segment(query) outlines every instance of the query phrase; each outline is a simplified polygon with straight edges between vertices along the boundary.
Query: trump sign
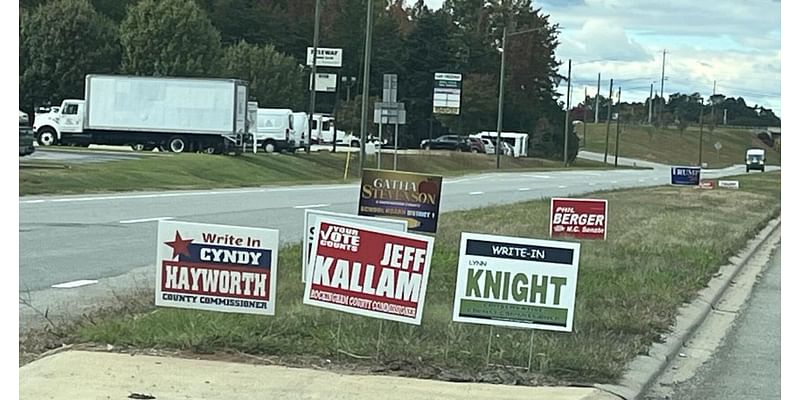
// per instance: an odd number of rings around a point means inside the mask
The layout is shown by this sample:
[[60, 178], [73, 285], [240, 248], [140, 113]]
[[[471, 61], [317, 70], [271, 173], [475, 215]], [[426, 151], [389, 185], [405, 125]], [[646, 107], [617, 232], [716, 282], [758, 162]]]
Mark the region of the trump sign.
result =
[[217, 311], [269, 315], [274, 315], [278, 248], [278, 230], [218, 225], [201, 224], [161, 220], [158, 227], [155, 304], [161, 306]]

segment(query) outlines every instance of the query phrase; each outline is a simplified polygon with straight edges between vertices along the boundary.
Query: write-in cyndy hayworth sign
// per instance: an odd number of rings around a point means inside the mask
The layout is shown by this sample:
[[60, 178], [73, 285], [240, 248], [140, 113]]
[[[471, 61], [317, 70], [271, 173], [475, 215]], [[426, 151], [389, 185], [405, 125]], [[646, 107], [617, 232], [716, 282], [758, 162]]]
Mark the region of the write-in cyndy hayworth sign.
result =
[[568, 332], [572, 331], [580, 251], [580, 243], [478, 234], [463, 232], [461, 238], [453, 316], [453, 321], [472, 323]]
[[277, 265], [279, 234], [278, 230], [244, 227], [203, 224], [163, 220], [158, 223], [155, 304], [161, 306], [217, 311], [269, 315], [275, 315]]
[[408, 221], [408, 231], [414, 231], [432, 233], [436, 232], [441, 201], [442, 176], [406, 172], [368, 169], [363, 169], [359, 200], [358, 215], [400, 219]]
[[365, 316], [419, 325], [421, 321], [432, 255], [434, 238], [423, 235], [389, 230], [323, 216], [317, 220], [316, 229], [317, 237], [312, 246], [311, 257], [312, 261], [311, 272], [306, 279], [303, 303], [307, 304]]

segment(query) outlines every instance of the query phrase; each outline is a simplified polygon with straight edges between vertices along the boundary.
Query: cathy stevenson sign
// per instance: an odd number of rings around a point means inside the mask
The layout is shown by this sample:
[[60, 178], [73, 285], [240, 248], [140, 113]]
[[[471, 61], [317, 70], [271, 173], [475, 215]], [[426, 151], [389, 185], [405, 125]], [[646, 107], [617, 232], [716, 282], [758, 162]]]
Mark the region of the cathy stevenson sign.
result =
[[459, 257], [453, 316], [453, 321], [481, 324], [568, 332], [572, 331], [580, 249], [580, 243], [466, 233], [462, 233]]
[[161, 220], [158, 227], [155, 304], [161, 306], [216, 311], [268, 315], [274, 315], [279, 235], [278, 230], [205, 224]]
[[316, 230], [317, 221], [323, 217], [331, 217], [339, 220], [357, 223], [379, 228], [406, 232], [408, 223], [404, 220], [399, 220], [368, 217], [337, 213], [325, 211], [306, 209], [304, 231], [306, 233], [303, 238], [303, 253], [301, 262], [303, 270], [301, 276], [302, 282], [306, 282], [306, 277], [309, 273], [310, 263], [310, 256], [313, 244], [316, 240]]
[[550, 237], [572, 237], [582, 239], [606, 239], [607, 214], [607, 200], [597, 199], [585, 199], [551, 198], [551, 205], [550, 230]]
[[671, 167], [671, 184], [676, 185], [683, 185], [698, 186], [700, 182], [701, 167]]
[[370, 226], [323, 217], [318, 219], [316, 226], [317, 238], [312, 247], [311, 256], [313, 260], [310, 276], [306, 280], [303, 303], [307, 304], [371, 317], [419, 325], [421, 321], [433, 248], [434, 239], [428, 236], [382, 229]]
[[408, 231], [436, 233], [439, 210], [441, 199], [442, 176], [404, 172], [369, 169], [363, 170], [359, 202], [359, 215], [399, 219], [408, 221]]

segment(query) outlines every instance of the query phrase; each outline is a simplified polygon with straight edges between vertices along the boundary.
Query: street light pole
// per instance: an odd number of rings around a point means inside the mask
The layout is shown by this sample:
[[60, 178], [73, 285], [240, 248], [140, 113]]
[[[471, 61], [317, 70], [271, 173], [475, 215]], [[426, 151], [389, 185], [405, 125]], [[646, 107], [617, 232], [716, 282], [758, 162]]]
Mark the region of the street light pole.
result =
[[503, 109], [504, 87], [504, 76], [506, 52], [507, 27], [504, 27], [502, 44], [503, 50], [501, 56], [501, 66], [499, 82], [498, 110], [497, 127], [497, 140], [495, 148], [496, 158], [496, 168], [500, 169], [500, 152], [502, 151], [501, 140]]
[[570, 113], [571, 75], [571, 58], [568, 62], [567, 93], [565, 118], [564, 141], [564, 166], [566, 167], [568, 164], [568, 133], [570, 129], [569, 113]]
[[368, 97], [370, 77], [371, 46], [372, 38], [373, 3], [373, 0], [367, 0], [367, 15], [366, 30], [365, 53], [363, 77], [362, 98], [360, 129], [360, 159], [359, 157], [360, 168], [359, 175], [363, 172], [366, 154], [365, 149], [367, 123], [368, 101]]
[[[320, 11], [320, 0], [316, 0], [315, 13], [315, 19], [313, 43], [312, 57], [311, 80], [310, 111], [308, 124], [309, 128], [312, 126], [315, 109], [316, 93], [316, 83], [317, 51], [319, 39]], [[310, 153], [311, 129], [309, 129], [309, 137], [304, 145], [307, 154]]]

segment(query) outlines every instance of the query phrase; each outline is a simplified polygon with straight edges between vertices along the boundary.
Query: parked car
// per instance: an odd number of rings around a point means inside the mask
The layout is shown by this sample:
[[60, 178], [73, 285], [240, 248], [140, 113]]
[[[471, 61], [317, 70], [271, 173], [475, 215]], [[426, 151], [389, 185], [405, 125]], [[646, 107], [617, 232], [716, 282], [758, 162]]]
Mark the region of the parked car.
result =
[[34, 145], [35, 137], [32, 128], [29, 123], [29, 116], [24, 112], [19, 110], [19, 156], [25, 156], [34, 153], [35, 149]]
[[469, 151], [473, 153], [485, 153], [486, 151], [484, 144], [481, 139], [477, 138], [468, 138]]
[[493, 142], [488, 139], [483, 138], [481, 139], [480, 139], [482, 143], [484, 148], [484, 152], [487, 154], [495, 154], [495, 147], [493, 143]]
[[456, 135], [444, 135], [431, 140], [423, 140], [420, 145], [421, 148], [427, 150], [438, 149], [462, 151], [469, 151], [469, 145], [466, 138]]

